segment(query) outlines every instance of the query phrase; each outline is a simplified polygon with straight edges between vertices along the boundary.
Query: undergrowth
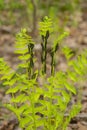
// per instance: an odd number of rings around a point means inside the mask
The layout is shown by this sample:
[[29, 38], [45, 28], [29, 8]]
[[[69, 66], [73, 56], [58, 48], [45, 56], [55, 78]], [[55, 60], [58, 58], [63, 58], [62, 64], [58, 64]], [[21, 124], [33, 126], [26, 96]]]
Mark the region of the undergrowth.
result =
[[[51, 62], [50, 67], [51, 65], [51, 70], [49, 78], [47, 75], [47, 68], [46, 64], [47, 54], [47, 45], [49, 36], [53, 33], [53, 23], [50, 18], [46, 17], [45, 17], [43, 21], [39, 23], [39, 27], [40, 33], [42, 39], [41, 46], [42, 47], [41, 58], [42, 66], [40, 70], [35, 70], [34, 67], [35, 63], [34, 50], [35, 43], [31, 37], [27, 34], [27, 30], [23, 29], [17, 34], [16, 39], [15, 47], [16, 47], [15, 53], [19, 55], [18, 56], [20, 63], [17, 67], [17, 70], [12, 70], [10, 66], [9, 67], [2, 57], [1, 59], [0, 57], [0, 79], [4, 86], [9, 86], [8, 91], [7, 89], [6, 94], [10, 94], [11, 95], [11, 99], [9, 103], [5, 104], [5, 107], [12, 111], [16, 116], [18, 120], [19, 124], [20, 127], [24, 130], [39, 130], [37, 129], [46, 130], [66, 130], [67, 127], [71, 119], [77, 115], [80, 112], [81, 108], [81, 100], [79, 95], [77, 101], [73, 104], [71, 103], [73, 96], [73, 95], [77, 95], [78, 92], [75, 86], [79, 83], [84, 81], [86, 79], [87, 73], [87, 52], [86, 50], [74, 60], [72, 58], [73, 54], [71, 49], [67, 47], [66, 46], [61, 49], [62, 53], [65, 55], [67, 62], [68, 67], [66, 71], [67, 72], [60, 71], [56, 72], [55, 69], [55, 58], [56, 52], [57, 52], [61, 42], [68, 34], [67, 32], [63, 32], [63, 33], [59, 35], [57, 39], [55, 39], [50, 51]], [[39, 78], [41, 78], [43, 82], [43, 84], [41, 87], [38, 81]], [[80, 90], [80, 87], [77, 89]]]

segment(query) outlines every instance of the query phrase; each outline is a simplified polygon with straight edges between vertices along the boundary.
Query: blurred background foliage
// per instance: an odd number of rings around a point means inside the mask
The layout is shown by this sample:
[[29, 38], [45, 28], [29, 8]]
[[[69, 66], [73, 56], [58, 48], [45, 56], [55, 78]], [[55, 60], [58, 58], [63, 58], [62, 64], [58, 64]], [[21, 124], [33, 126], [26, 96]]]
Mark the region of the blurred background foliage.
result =
[[44, 16], [48, 16], [55, 20], [56, 25], [55, 28], [57, 30], [61, 30], [60, 27], [61, 24], [63, 28], [66, 25], [77, 25], [78, 21], [78, 20], [75, 19], [76, 13], [81, 11], [81, 0], [0, 0], [0, 26], [3, 25], [7, 25], [5, 26], [12, 25], [20, 27], [24, 27], [28, 28], [29, 32], [31, 32], [31, 34], [36, 35], [37, 33], [37, 26], [38, 21], [40, 21]]

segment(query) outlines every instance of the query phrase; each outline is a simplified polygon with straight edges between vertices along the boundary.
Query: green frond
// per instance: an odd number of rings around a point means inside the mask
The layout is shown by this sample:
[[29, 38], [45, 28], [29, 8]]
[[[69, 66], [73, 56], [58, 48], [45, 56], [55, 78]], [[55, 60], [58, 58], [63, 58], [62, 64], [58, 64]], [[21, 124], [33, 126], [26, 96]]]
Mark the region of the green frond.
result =
[[12, 78], [11, 77], [11, 74], [14, 73], [10, 67], [9, 68], [9, 64], [8, 66], [7, 64], [2, 57], [1, 59], [0, 57], [0, 75], [2, 75], [1, 80], [8, 79]]
[[72, 118], [76, 116], [80, 111], [82, 107], [80, 103], [76, 103], [78, 104], [73, 105], [70, 112], [70, 118]]
[[65, 45], [62, 49], [63, 52], [67, 60], [69, 60], [71, 57], [72, 59], [72, 57], [74, 54], [71, 48], [70, 48], [66, 46]]
[[21, 44], [22, 45], [35, 44], [31, 37], [32, 36], [29, 36], [26, 29], [21, 29], [21, 30], [16, 36], [16, 44], [19, 45]]
[[69, 32], [64, 32], [60, 35], [59, 35], [57, 39], [55, 39], [52, 47], [52, 51], [55, 52], [56, 52], [57, 48], [64, 39], [65, 38], [69, 35]]
[[72, 67], [75, 73], [79, 76], [85, 76], [86, 75], [87, 65], [87, 54], [83, 55], [85, 54], [83, 53], [79, 56], [78, 56], [76, 60], [73, 60], [68, 63], [68, 65]]
[[16, 97], [11, 99], [11, 102], [14, 103], [22, 103], [28, 100], [30, 98], [24, 94], [21, 94]]
[[34, 45], [35, 44], [31, 37], [32, 36], [29, 36], [26, 29], [21, 29], [21, 31], [16, 35], [16, 39], [15, 48], [16, 48], [15, 53], [24, 55], [26, 58], [25, 54], [28, 53], [28, 47], [26, 46], [30, 45]]
[[45, 37], [47, 32], [49, 32], [49, 33], [53, 31], [52, 26], [52, 20], [46, 16], [43, 20], [43, 21], [39, 23], [39, 25], [40, 35]]

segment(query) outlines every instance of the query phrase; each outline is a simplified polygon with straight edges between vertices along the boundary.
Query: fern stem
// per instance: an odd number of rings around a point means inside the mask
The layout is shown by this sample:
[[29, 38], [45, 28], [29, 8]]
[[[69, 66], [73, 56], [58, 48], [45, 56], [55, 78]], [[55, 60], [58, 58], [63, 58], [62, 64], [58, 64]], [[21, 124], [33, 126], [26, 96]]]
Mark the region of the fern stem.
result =
[[53, 51], [51, 54], [51, 59], [52, 57], [51, 62], [51, 75], [54, 75], [55, 71], [55, 61], [54, 56], [55, 58], [55, 53]]
[[34, 130], [36, 130], [36, 121], [35, 117], [34, 106], [33, 99], [31, 99], [31, 103], [32, 111], [32, 115], [34, 122]]
[[49, 129], [52, 130], [51, 124], [51, 120], [52, 116], [51, 118], [52, 112], [52, 103], [53, 91], [53, 86], [49, 86], [51, 87], [50, 92], [50, 108], [49, 121]]
[[43, 63], [44, 67], [44, 71], [43, 69], [44, 73], [46, 73], [46, 63], [47, 51], [47, 38], [45, 38], [45, 42], [44, 49], [44, 65]]
[[58, 49], [59, 48], [58, 44], [58, 42], [54, 48], [52, 48], [51, 53], [51, 75], [53, 75], [54, 77], [55, 71], [55, 56], [56, 52]]
[[42, 64], [42, 73], [45, 74], [46, 74], [46, 65], [47, 53], [47, 40], [49, 36], [49, 31], [47, 31], [46, 34], [46, 36], [42, 36], [43, 43], [41, 43], [42, 49], [42, 54], [41, 58]]
[[33, 51], [34, 45], [32, 44], [28, 44], [28, 51], [30, 55], [30, 57], [28, 69], [28, 74], [30, 80], [33, 76], [33, 70], [34, 66], [33, 55]]
[[46, 72], [46, 48], [47, 42], [45, 40], [45, 36], [43, 39], [43, 43], [41, 44], [42, 48], [42, 73], [45, 74]]

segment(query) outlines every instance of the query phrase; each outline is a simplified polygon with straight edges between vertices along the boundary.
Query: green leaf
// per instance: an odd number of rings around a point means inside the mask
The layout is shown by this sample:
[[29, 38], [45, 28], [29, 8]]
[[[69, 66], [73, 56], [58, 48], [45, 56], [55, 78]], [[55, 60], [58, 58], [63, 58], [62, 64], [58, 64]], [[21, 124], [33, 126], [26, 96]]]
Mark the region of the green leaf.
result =
[[33, 122], [31, 125], [31, 123], [27, 126], [26, 130], [33, 130]]
[[39, 117], [39, 119], [36, 119], [36, 127], [40, 127], [40, 126], [44, 127], [44, 119], [43, 119]]
[[76, 90], [75, 87], [70, 84], [65, 82], [64, 84], [67, 89], [68, 90], [72, 92], [74, 94], [76, 94]]
[[23, 113], [24, 116], [26, 116], [32, 113], [32, 107], [30, 106], [27, 108], [26, 109]]
[[82, 106], [80, 106], [82, 105], [78, 103], [74, 105], [73, 106], [70, 112], [70, 117], [72, 118], [76, 116], [80, 111]]
[[23, 68], [27, 68], [28, 67], [28, 63], [22, 63], [18, 65], [19, 69], [20, 67]]
[[71, 51], [73, 50], [68, 47], [66, 45], [62, 50], [65, 55], [65, 56], [68, 61], [70, 58], [73, 58], [71, 57], [75, 54]]
[[20, 127], [22, 127], [23, 128], [31, 122], [33, 122], [33, 120], [32, 116], [26, 116], [28, 117], [21, 118], [20, 121]]
[[28, 96], [25, 95], [25, 94], [21, 94], [15, 98], [13, 98], [12, 97], [11, 102], [18, 103], [22, 103], [29, 99]]
[[15, 53], [24, 55], [24, 54], [28, 53], [28, 48], [22, 48], [24, 49], [15, 50]]
[[8, 79], [6, 80], [11, 80], [12, 78], [15, 74], [15, 72], [9, 72], [9, 74], [3, 75], [1, 78], [1, 80]]
[[3, 85], [7, 85], [12, 86], [16, 83], [17, 79], [15, 79], [17, 78], [13, 79], [9, 81], [4, 81]]
[[19, 115], [24, 114], [24, 112], [28, 110], [30, 107], [28, 104], [24, 104], [18, 108], [17, 111], [17, 112]]
[[63, 101], [68, 103], [70, 100], [70, 95], [65, 91], [61, 91], [62, 94], [64, 99], [65, 100]]
[[18, 112], [18, 109], [10, 104], [4, 104], [5, 107], [11, 111], [16, 114], [17, 117], [20, 121], [20, 116]]
[[21, 89], [17, 86], [13, 88], [9, 88], [6, 92], [6, 94], [13, 93], [15, 93], [19, 91]]
[[28, 54], [25, 55], [17, 57], [19, 58], [19, 59], [24, 61], [29, 59], [30, 57], [30, 55]]
[[77, 80], [77, 74], [75, 72], [69, 71], [68, 72], [68, 76], [71, 80], [76, 82]]
[[54, 52], [55, 50], [58, 44], [59, 45], [61, 43], [63, 39], [69, 35], [69, 32], [63, 32], [61, 35], [60, 34], [56, 40], [54, 40], [54, 43], [52, 49]]

